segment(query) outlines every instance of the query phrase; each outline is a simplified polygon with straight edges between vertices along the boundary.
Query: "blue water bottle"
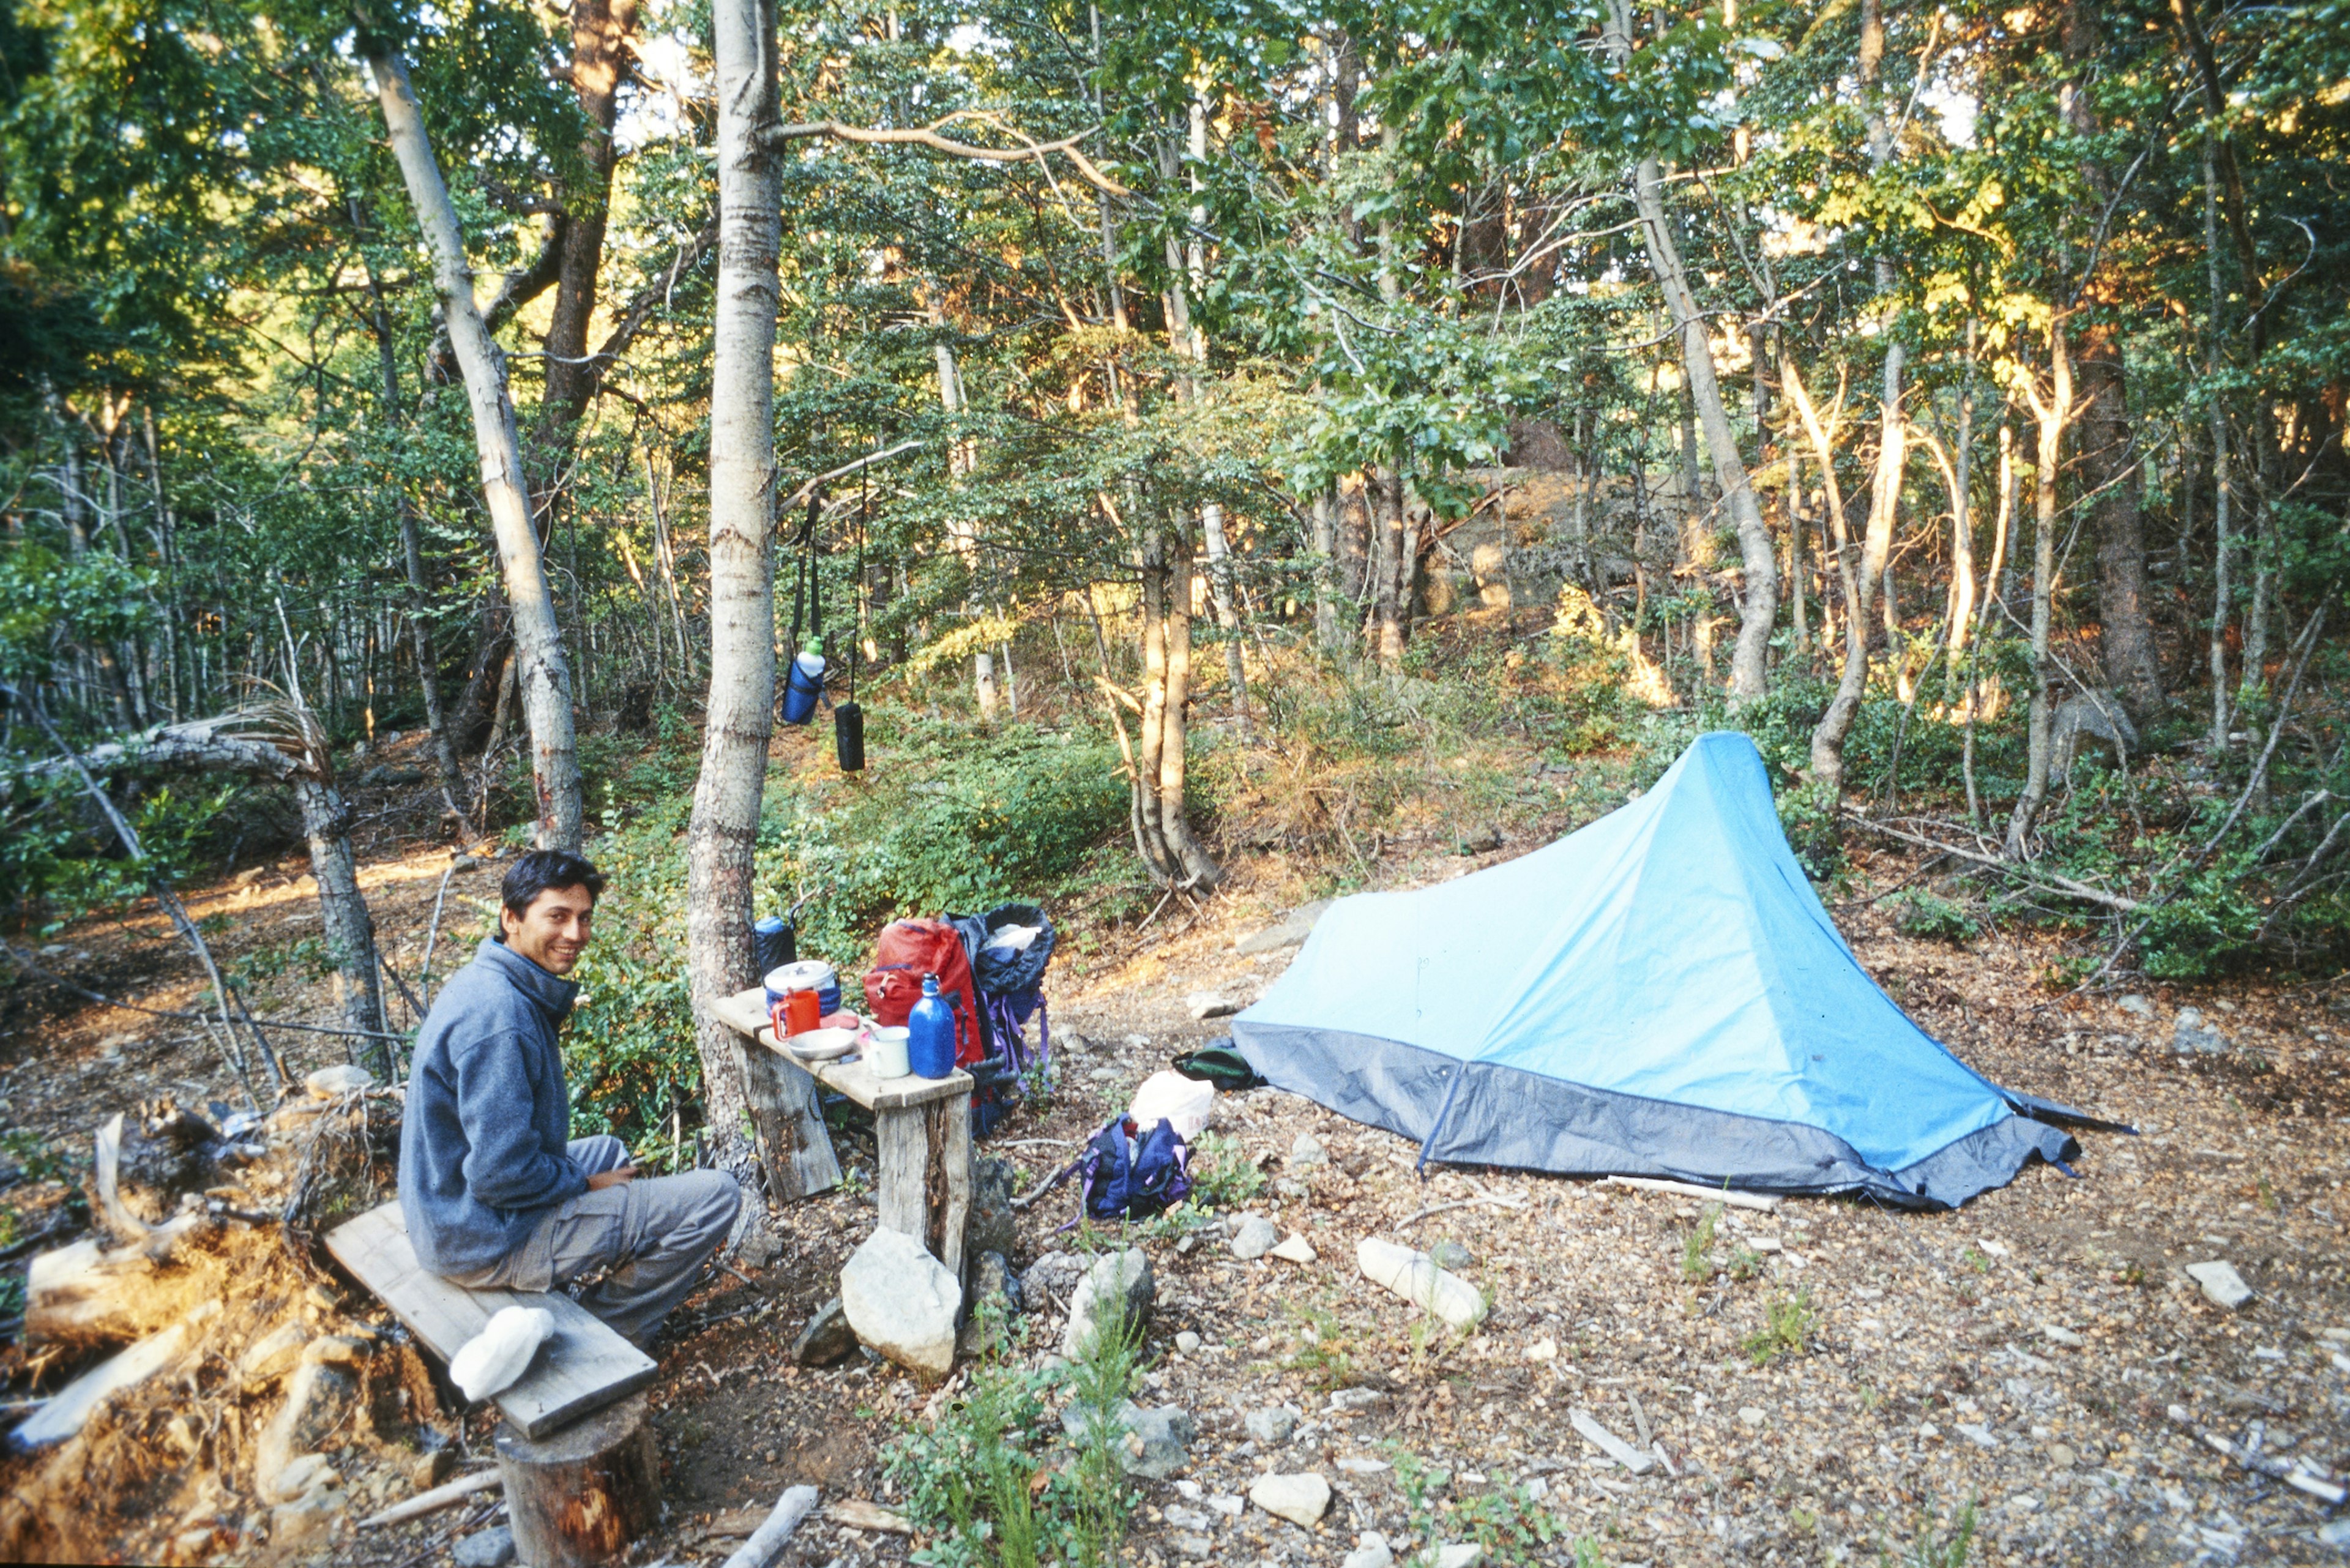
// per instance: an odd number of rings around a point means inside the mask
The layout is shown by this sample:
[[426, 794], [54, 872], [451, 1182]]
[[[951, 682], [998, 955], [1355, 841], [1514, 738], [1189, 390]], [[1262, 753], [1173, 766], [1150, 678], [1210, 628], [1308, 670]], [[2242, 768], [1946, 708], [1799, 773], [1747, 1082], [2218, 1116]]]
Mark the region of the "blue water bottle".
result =
[[941, 994], [935, 974], [924, 975], [922, 997], [910, 1008], [908, 1018], [908, 1060], [912, 1075], [932, 1079], [941, 1079], [953, 1073], [956, 1052], [956, 1021], [950, 1006]]
[[786, 724], [800, 725], [810, 722], [823, 691], [827, 664], [822, 650], [822, 638], [811, 639], [805, 649], [789, 663], [782, 701], [782, 719]]

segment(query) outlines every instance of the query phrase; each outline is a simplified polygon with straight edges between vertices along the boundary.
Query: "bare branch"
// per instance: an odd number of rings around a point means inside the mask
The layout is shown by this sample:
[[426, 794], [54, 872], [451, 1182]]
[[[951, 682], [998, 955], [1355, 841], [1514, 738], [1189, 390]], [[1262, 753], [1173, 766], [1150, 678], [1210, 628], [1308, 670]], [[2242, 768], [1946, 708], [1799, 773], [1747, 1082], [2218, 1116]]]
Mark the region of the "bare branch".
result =
[[772, 147], [792, 140], [822, 138], [868, 144], [907, 144], [925, 146], [963, 159], [997, 162], [1044, 161], [1050, 153], [1066, 155], [1087, 182], [1111, 195], [1131, 195], [1130, 190], [1104, 172], [1081, 150], [1079, 144], [1091, 130], [1050, 142], [1035, 142], [1021, 135], [1023, 147], [1001, 149], [954, 140], [940, 134], [940, 128], [965, 119], [979, 119], [1020, 137], [991, 114], [968, 110], [942, 118], [927, 127], [897, 129], [856, 126], [830, 119], [778, 126], [769, 129], [761, 139]]

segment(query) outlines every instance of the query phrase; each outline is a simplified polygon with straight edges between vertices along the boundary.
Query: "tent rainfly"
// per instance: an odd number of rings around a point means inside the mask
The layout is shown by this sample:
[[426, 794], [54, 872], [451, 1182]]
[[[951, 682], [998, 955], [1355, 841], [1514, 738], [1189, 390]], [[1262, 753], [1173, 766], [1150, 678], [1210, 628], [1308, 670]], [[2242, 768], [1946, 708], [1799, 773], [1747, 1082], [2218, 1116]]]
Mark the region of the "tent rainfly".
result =
[[1911, 1208], [1950, 1208], [2010, 1180], [2034, 1156], [2062, 1165], [2078, 1147], [2052, 1120], [2089, 1120], [2067, 1107], [1994, 1086], [1919, 1029], [1861, 970], [1785, 843], [1762, 758], [1744, 734], [1701, 735], [1646, 794], [1542, 850], [1437, 887], [1341, 898], [1325, 913], [1288, 971], [1232, 1024], [1236, 1046], [1271, 1084], [1422, 1143], [1422, 1158], [1576, 1174], [1640, 1175], [1797, 1193], [1863, 1192]]

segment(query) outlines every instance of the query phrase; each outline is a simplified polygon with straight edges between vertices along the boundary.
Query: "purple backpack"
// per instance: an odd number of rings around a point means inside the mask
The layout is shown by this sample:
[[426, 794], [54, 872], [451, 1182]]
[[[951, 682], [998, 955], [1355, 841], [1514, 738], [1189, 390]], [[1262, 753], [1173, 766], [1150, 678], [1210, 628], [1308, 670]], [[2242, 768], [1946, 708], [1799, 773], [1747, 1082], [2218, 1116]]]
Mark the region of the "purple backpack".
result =
[[1168, 1120], [1159, 1120], [1147, 1131], [1138, 1131], [1134, 1123], [1122, 1116], [1112, 1119], [1090, 1139], [1085, 1150], [1047, 1184], [1047, 1189], [1074, 1174], [1081, 1178], [1081, 1214], [1101, 1221], [1154, 1217], [1183, 1200], [1192, 1192], [1188, 1147]]

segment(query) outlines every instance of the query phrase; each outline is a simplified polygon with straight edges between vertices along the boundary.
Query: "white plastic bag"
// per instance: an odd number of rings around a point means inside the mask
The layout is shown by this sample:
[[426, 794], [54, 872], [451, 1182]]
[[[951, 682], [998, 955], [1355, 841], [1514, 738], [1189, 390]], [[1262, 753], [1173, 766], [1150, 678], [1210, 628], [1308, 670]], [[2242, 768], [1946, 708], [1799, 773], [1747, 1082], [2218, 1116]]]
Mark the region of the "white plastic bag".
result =
[[449, 1362], [450, 1377], [472, 1403], [486, 1399], [512, 1386], [526, 1371], [540, 1345], [553, 1334], [553, 1314], [546, 1308], [508, 1306], [493, 1314], [483, 1330], [458, 1350]]
[[1195, 1141], [1209, 1121], [1216, 1091], [1211, 1084], [1191, 1079], [1171, 1070], [1161, 1070], [1140, 1085], [1128, 1115], [1139, 1128], [1147, 1128], [1164, 1119], [1187, 1144]]

